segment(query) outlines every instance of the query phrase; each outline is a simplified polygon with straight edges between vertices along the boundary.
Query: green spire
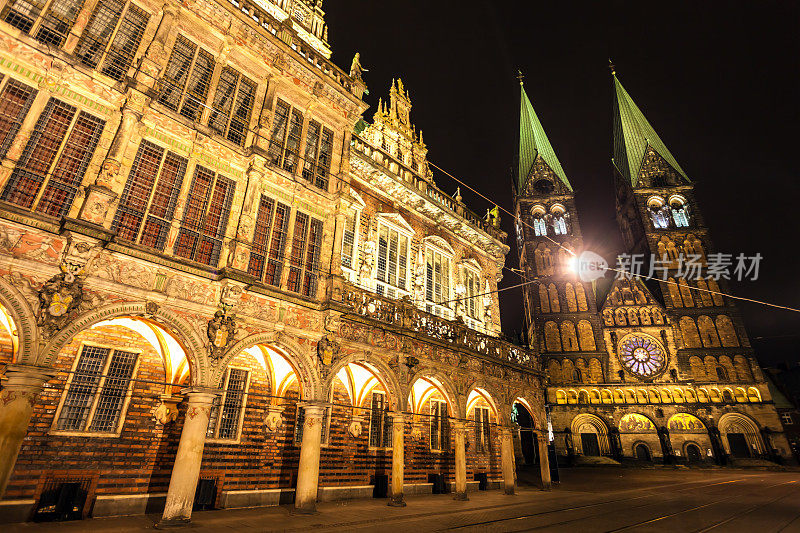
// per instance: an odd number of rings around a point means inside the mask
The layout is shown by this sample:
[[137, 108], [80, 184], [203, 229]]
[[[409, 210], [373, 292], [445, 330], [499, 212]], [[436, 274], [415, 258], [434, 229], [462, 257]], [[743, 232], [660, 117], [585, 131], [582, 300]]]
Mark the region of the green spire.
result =
[[550, 143], [520, 80], [521, 94], [520, 119], [519, 150], [518, 191], [522, 191], [538, 156], [542, 158], [571, 192], [572, 187]]
[[630, 181], [633, 186], [637, 186], [640, 171], [649, 146], [657, 153], [677, 172], [688, 181], [690, 181], [686, 174], [618, 80], [612, 66], [612, 75], [615, 87], [614, 110], [614, 163], [621, 174]]

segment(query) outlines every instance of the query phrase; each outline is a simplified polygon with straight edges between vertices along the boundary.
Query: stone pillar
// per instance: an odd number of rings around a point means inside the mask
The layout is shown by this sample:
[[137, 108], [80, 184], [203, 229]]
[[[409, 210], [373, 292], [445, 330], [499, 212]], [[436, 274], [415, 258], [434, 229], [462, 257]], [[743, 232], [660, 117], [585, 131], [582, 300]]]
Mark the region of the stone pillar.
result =
[[181, 8], [180, 4], [168, 0], [163, 7], [163, 15], [154, 37], [140, 63], [140, 67], [136, 75], [136, 81], [146, 87], [151, 88], [155, 88], [161, 70], [166, 64], [169, 54], [167, 46], [170, 34], [175, 26], [175, 21]]
[[84, 4], [79, 13], [65, 42], [63, 49], [65, 53], [69, 54], [73, 53], [90, 19], [93, 12], [97, 5], [98, 0], [87, 0]]
[[537, 435], [538, 450], [542, 485], [542, 490], [549, 491], [551, 488], [551, 477], [549, 463], [549, 450], [547, 434], [543, 432]]
[[27, 365], [11, 364], [6, 367], [5, 376], [8, 378], [0, 392], [0, 498], [5, 491], [12, 473], [23, 440], [27, 432], [35, 401], [45, 382], [56, 373], [51, 369]]
[[7, 151], [0, 167], [0, 189], [4, 188], [26, 145], [42, 112], [43, 112], [49, 100], [51, 93], [45, 80], [42, 80], [39, 85], [37, 93], [8, 150]]
[[188, 404], [183, 427], [172, 472], [166, 500], [165, 508], [159, 526], [166, 526], [184, 524], [190, 521], [201, 465], [207, 430], [213, 401], [218, 392], [200, 388], [187, 390], [183, 393], [188, 396]]
[[458, 420], [453, 422], [453, 427], [455, 439], [455, 491], [454, 500], [468, 500], [466, 478], [466, 464], [465, 441], [465, 425], [464, 421]]
[[392, 414], [392, 463], [391, 486], [391, 493], [388, 505], [402, 507], [406, 506], [404, 499], [404, 415], [399, 412]]
[[500, 431], [501, 439], [501, 464], [504, 482], [504, 493], [512, 496], [515, 492], [515, 480], [514, 451], [511, 428], [506, 427], [501, 427]]
[[304, 422], [300, 454], [297, 483], [295, 494], [295, 507], [297, 512], [310, 514], [316, 512], [316, 506], [318, 487], [320, 452], [323, 418], [325, 410], [322, 405], [305, 405], [304, 410]]

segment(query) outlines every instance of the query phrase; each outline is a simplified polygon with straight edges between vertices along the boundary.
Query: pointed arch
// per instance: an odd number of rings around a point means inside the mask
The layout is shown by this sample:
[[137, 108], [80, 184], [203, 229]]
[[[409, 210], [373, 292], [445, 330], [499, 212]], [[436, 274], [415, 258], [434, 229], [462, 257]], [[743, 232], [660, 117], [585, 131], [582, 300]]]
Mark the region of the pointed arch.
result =
[[577, 453], [582, 454], [586, 451], [583, 450], [582, 434], [587, 433], [592, 433], [596, 434], [600, 453], [602, 455], [606, 455], [610, 453], [610, 448], [608, 438], [608, 427], [604, 421], [595, 415], [586, 413], [582, 413], [574, 417], [570, 425], [570, 429], [573, 436], [573, 444]]
[[[337, 360], [330, 370], [327, 377], [323, 382], [321, 388], [321, 392], [324, 398], [328, 397], [334, 381], [340, 371], [352, 364], [365, 366], [369, 372], [371, 372], [378, 382], [384, 387], [396, 409], [405, 410], [406, 406], [405, 401], [407, 397], [403, 388], [400, 383], [394, 370], [379, 357], [370, 355], [363, 353], [355, 353]], [[352, 398], [355, 402], [356, 398]]]
[[[424, 380], [435, 386], [446, 400], [450, 409], [451, 416], [455, 418], [462, 418], [462, 410], [456, 388], [451, 378], [441, 371], [432, 367], [425, 367], [418, 370], [409, 378], [406, 397], [410, 397], [413, 392], [415, 384], [418, 380]], [[408, 405], [412, 409], [418, 406]]]
[[575, 286], [578, 310], [581, 311], [588, 311], [588, 306], [586, 292], [582, 282], [578, 282]]
[[705, 315], [700, 315], [697, 320], [697, 324], [701, 339], [704, 347], [720, 347], [721, 343], [715, 326], [711, 318]]
[[678, 285], [682, 299], [684, 307], [694, 307], [694, 301], [691, 289], [686, 279], [681, 277], [678, 281]]
[[548, 291], [550, 300], [550, 307], [552, 312], [557, 313], [561, 312], [560, 304], [557, 289], [555, 283], [550, 283], [548, 287]]
[[562, 350], [560, 332], [558, 326], [555, 322], [549, 321], [544, 324], [546, 349], [550, 352], [561, 352]]
[[565, 293], [567, 305], [567, 312], [577, 312], [578, 308], [577, 303], [577, 299], [573, 285], [568, 281], [565, 286]]
[[679, 323], [685, 349], [686, 348], [701, 348], [701, 339], [696, 325], [693, 319], [687, 316], [680, 317]]
[[579, 351], [579, 346], [575, 326], [570, 320], [564, 320], [560, 326], [562, 342], [564, 351]]
[[723, 347], [738, 347], [740, 343], [733, 324], [730, 318], [726, 315], [717, 315], [716, 328], [718, 332], [721, 343]]
[[580, 349], [584, 351], [592, 351], [596, 350], [596, 345], [593, 331], [591, 323], [587, 320], [582, 320], [578, 322], [578, 334], [580, 346]]
[[734, 455], [730, 445], [729, 434], [742, 434], [749, 446], [748, 455], [754, 452], [759, 455], [764, 453], [764, 446], [761, 437], [759, 427], [755, 421], [744, 414], [732, 412], [724, 414], [720, 417], [718, 426], [720, 431], [727, 438], [723, 439], [726, 451], [730, 455]]
[[549, 297], [547, 288], [541, 284], [539, 286], [539, 301], [542, 314], [543, 313], [550, 313], [551, 309]]

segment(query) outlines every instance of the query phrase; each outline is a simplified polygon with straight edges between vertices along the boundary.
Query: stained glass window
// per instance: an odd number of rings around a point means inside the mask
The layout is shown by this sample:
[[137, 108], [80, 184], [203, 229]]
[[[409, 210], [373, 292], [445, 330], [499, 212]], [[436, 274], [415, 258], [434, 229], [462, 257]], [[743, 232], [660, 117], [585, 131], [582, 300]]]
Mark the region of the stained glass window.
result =
[[653, 339], [643, 336], [634, 335], [627, 337], [621, 342], [619, 352], [622, 363], [628, 371], [638, 376], [646, 378], [651, 377], [655, 375], [664, 369], [666, 363], [666, 359], [664, 351], [660, 345]]

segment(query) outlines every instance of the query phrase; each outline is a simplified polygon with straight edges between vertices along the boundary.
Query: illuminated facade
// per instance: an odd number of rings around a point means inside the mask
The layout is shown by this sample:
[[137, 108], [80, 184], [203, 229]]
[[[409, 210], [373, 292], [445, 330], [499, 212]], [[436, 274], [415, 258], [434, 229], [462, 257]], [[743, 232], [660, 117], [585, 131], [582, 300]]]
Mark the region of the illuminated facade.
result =
[[245, 507], [292, 501], [300, 511], [313, 511], [316, 501], [383, 494], [401, 506], [404, 493], [449, 488], [462, 499], [469, 488], [499, 486], [513, 492], [515, 455], [543, 446], [544, 397], [539, 367], [531, 352], [501, 340], [496, 288], [508, 249], [505, 234], [436, 187], [426, 161], [427, 148], [410, 121], [411, 96], [398, 79], [370, 125], [363, 121], [365, 88], [357, 55], [348, 73], [331, 64], [321, 0], [211, 0], [162, 3], [148, 0], [7, 0], [0, 11], [0, 313], [2, 320], [0, 423], [0, 513], [18, 518], [130, 514], [164, 506], [164, 522], [187, 521], [194, 507]]
[[[790, 462], [793, 458], [765, 380], [755, 359], [743, 323], [732, 300], [717, 293], [729, 291], [724, 280], [716, 281], [709, 271], [706, 257], [713, 250], [708, 230], [694, 195], [694, 186], [615, 76], [614, 155], [617, 213], [627, 253], [657, 258], [668, 279], [645, 284], [640, 279], [618, 279], [605, 291], [596, 283], [580, 281], [569, 259], [584, 249], [571, 185], [525, 93], [522, 89], [517, 197], [517, 222], [521, 267], [531, 284], [524, 289], [528, 335], [546, 367], [548, 400], [559, 460], [584, 462], [588, 456], [610, 456], [618, 460], [694, 463], [744, 464], [756, 460]], [[680, 256], [697, 256], [702, 279], [686, 281], [678, 273]]]

